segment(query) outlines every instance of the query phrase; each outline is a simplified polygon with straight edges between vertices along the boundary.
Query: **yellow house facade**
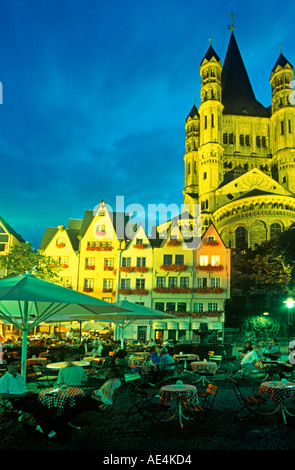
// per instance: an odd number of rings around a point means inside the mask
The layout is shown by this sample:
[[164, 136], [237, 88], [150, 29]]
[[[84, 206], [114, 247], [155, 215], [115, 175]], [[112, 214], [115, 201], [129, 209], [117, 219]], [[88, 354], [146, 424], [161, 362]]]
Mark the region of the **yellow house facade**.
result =
[[185, 122], [186, 136], [184, 162], [185, 167], [184, 202], [192, 208], [194, 204], [200, 204], [202, 213], [202, 229], [203, 233], [212, 221], [227, 246], [235, 249], [252, 248], [289, 227], [295, 220], [295, 112], [293, 86], [294, 68], [281, 52], [270, 74], [270, 85], [271, 103], [269, 107], [263, 107], [256, 99], [232, 29], [228, 47], [223, 64], [211, 44], [200, 65], [201, 84], [199, 109], [194, 104]]
[[[0, 216], [0, 256], [4, 256], [8, 254], [13, 246], [18, 245], [26, 242], [20, 235], [16, 233], [14, 229]], [[6, 269], [0, 269], [0, 277], [3, 277], [7, 275]]]

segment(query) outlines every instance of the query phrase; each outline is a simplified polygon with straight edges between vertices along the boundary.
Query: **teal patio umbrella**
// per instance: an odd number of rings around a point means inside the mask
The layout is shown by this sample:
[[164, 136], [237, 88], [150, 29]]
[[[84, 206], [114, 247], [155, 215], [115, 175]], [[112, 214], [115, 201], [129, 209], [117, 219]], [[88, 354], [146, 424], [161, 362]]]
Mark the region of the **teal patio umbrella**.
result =
[[46, 322], [53, 319], [54, 316], [58, 317], [62, 315], [64, 318], [76, 315], [82, 318], [88, 314], [93, 314], [98, 320], [101, 314], [107, 314], [117, 312], [125, 312], [122, 308], [99, 299], [38, 278], [31, 274], [28, 273], [14, 277], [0, 279], [0, 317], [6, 322], [12, 324], [22, 332], [22, 366], [21, 371], [24, 378], [26, 378], [27, 338], [28, 331], [42, 322]]
[[[129, 325], [139, 320], [159, 320], [167, 318], [175, 318], [175, 316], [170, 314], [137, 304], [124, 299], [124, 300], [116, 302], [110, 305], [113, 305], [120, 309], [120, 311], [115, 311], [100, 315], [100, 317], [96, 319], [101, 322], [106, 321], [113, 322], [121, 331], [121, 347], [124, 348], [124, 329]], [[88, 315], [88, 319], [93, 319], [93, 315]], [[75, 315], [71, 318], [76, 321]]]

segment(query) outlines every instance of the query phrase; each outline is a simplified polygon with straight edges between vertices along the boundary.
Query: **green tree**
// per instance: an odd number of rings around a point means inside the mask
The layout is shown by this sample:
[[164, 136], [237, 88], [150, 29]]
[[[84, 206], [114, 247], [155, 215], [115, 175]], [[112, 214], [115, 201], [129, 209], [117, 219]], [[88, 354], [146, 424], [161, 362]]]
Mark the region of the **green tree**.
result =
[[39, 278], [56, 283], [60, 283], [61, 279], [59, 275], [58, 275], [60, 268], [59, 264], [48, 257], [33, 249], [30, 243], [26, 242], [19, 245], [14, 245], [10, 250], [9, 254], [0, 257], [0, 267], [7, 270], [7, 277], [15, 276], [26, 273], [27, 271]]

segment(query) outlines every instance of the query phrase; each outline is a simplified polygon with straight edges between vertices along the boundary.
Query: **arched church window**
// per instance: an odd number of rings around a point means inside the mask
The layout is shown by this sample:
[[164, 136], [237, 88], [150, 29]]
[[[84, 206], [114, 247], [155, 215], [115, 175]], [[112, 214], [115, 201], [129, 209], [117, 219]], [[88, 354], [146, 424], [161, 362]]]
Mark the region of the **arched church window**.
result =
[[270, 237], [271, 239], [278, 235], [280, 232], [281, 234], [281, 226], [277, 223], [273, 223], [270, 228]]
[[241, 250], [247, 248], [247, 241], [246, 237], [247, 233], [245, 228], [240, 226], [235, 231], [235, 241], [236, 249]]

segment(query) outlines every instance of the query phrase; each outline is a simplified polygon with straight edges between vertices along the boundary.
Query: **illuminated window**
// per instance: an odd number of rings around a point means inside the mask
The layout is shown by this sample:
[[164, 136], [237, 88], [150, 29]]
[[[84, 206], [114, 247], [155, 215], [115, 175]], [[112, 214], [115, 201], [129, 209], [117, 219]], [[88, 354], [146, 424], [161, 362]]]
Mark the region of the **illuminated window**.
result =
[[214, 266], [219, 266], [220, 264], [220, 255], [212, 255], [211, 258], [211, 265]]
[[208, 261], [209, 259], [208, 255], [201, 255], [200, 258], [200, 265], [202, 266], [206, 266], [208, 265]]

